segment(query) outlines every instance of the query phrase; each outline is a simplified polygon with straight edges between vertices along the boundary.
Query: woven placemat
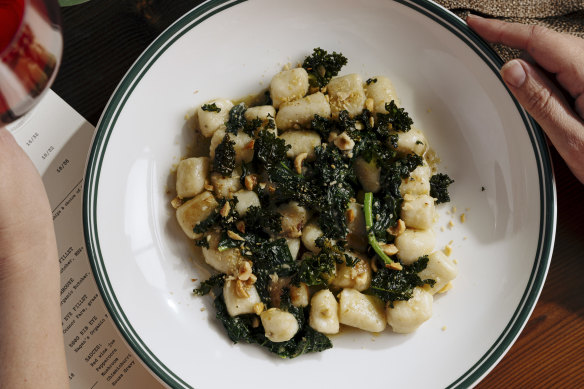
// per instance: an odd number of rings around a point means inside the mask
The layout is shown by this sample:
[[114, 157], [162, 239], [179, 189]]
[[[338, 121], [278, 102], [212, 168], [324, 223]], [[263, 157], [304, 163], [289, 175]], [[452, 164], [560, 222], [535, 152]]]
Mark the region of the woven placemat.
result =
[[[518, 22], [528, 24], [538, 24], [560, 32], [568, 33], [584, 39], [584, 0], [434, 0], [439, 4], [450, 10], [463, 19], [470, 13], [488, 17], [492, 17], [511, 22]], [[492, 45], [496, 52], [506, 61], [520, 56], [521, 52], [502, 45]]]

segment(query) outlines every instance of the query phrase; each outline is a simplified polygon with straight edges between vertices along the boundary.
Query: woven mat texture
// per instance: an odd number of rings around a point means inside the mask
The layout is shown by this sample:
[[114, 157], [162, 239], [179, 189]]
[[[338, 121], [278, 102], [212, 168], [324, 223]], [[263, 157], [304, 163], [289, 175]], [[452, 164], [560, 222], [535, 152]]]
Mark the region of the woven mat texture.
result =
[[[434, 0], [439, 4], [450, 10], [464, 19], [467, 14], [471, 13], [487, 17], [493, 17], [507, 21], [541, 25], [562, 32], [584, 38], [584, 0]], [[521, 52], [501, 45], [492, 45], [496, 52], [506, 61], [520, 56]]]

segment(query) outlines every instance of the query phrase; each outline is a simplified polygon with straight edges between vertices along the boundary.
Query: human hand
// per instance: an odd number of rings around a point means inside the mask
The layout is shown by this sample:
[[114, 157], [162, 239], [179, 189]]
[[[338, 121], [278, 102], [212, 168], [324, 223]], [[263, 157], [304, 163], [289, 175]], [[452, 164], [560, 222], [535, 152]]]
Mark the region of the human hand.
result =
[[35, 265], [37, 261], [21, 261], [22, 257], [30, 257], [28, 253], [46, 252], [56, 250], [51, 211], [42, 180], [32, 162], [16, 142], [11, 134], [5, 129], [0, 129], [0, 179], [2, 183], [0, 187], [0, 283], [9, 276], [8, 271], [12, 274], [17, 271], [32, 271], [29, 267]]
[[495, 43], [501, 43], [510, 47], [523, 50], [534, 60], [534, 64], [522, 59], [514, 59], [506, 63], [501, 69], [501, 76], [509, 89], [520, 103], [539, 124], [573, 173], [584, 184], [584, 40], [569, 35], [558, 33], [540, 26], [511, 23], [469, 15], [466, 20], [470, 28], [487, 41]]
[[0, 338], [0, 388], [68, 388], [68, 375], [66, 366], [59, 299], [59, 267], [55, 235], [49, 202], [40, 176], [33, 164], [8, 131], [0, 128]]

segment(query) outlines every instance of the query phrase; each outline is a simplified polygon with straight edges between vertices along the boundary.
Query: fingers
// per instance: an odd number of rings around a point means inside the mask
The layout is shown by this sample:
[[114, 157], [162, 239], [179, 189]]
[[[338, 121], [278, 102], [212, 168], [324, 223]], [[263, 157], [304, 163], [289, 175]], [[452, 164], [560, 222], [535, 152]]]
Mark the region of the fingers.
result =
[[504, 22], [499, 20], [482, 18], [474, 15], [469, 15], [466, 22], [474, 31], [486, 40], [495, 43], [501, 43], [514, 48], [524, 50], [546, 71], [556, 74], [559, 82], [574, 98], [584, 93], [584, 51], [584, 40], [568, 35], [559, 33], [540, 26]]
[[575, 109], [579, 116], [583, 119], [584, 119], [584, 94], [583, 92], [575, 101]]
[[509, 62], [502, 67], [501, 72], [502, 78], [518, 101], [540, 125], [572, 171], [579, 180], [584, 183], [584, 122], [571, 108], [557, 87], [538, 69], [532, 65], [522, 60], [517, 59]]

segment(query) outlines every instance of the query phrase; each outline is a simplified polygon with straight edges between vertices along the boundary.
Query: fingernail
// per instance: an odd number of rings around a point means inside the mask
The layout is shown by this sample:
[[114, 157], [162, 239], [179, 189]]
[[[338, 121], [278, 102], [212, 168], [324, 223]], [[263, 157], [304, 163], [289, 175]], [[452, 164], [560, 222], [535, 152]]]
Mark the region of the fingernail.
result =
[[478, 20], [480, 19], [484, 19], [480, 16], [469, 13], [466, 18], [467, 22], [470, 19]]
[[526, 74], [524, 68], [518, 60], [512, 60], [503, 66], [501, 70], [501, 74], [505, 82], [511, 86], [517, 88], [521, 87], [524, 83], [526, 79]]

